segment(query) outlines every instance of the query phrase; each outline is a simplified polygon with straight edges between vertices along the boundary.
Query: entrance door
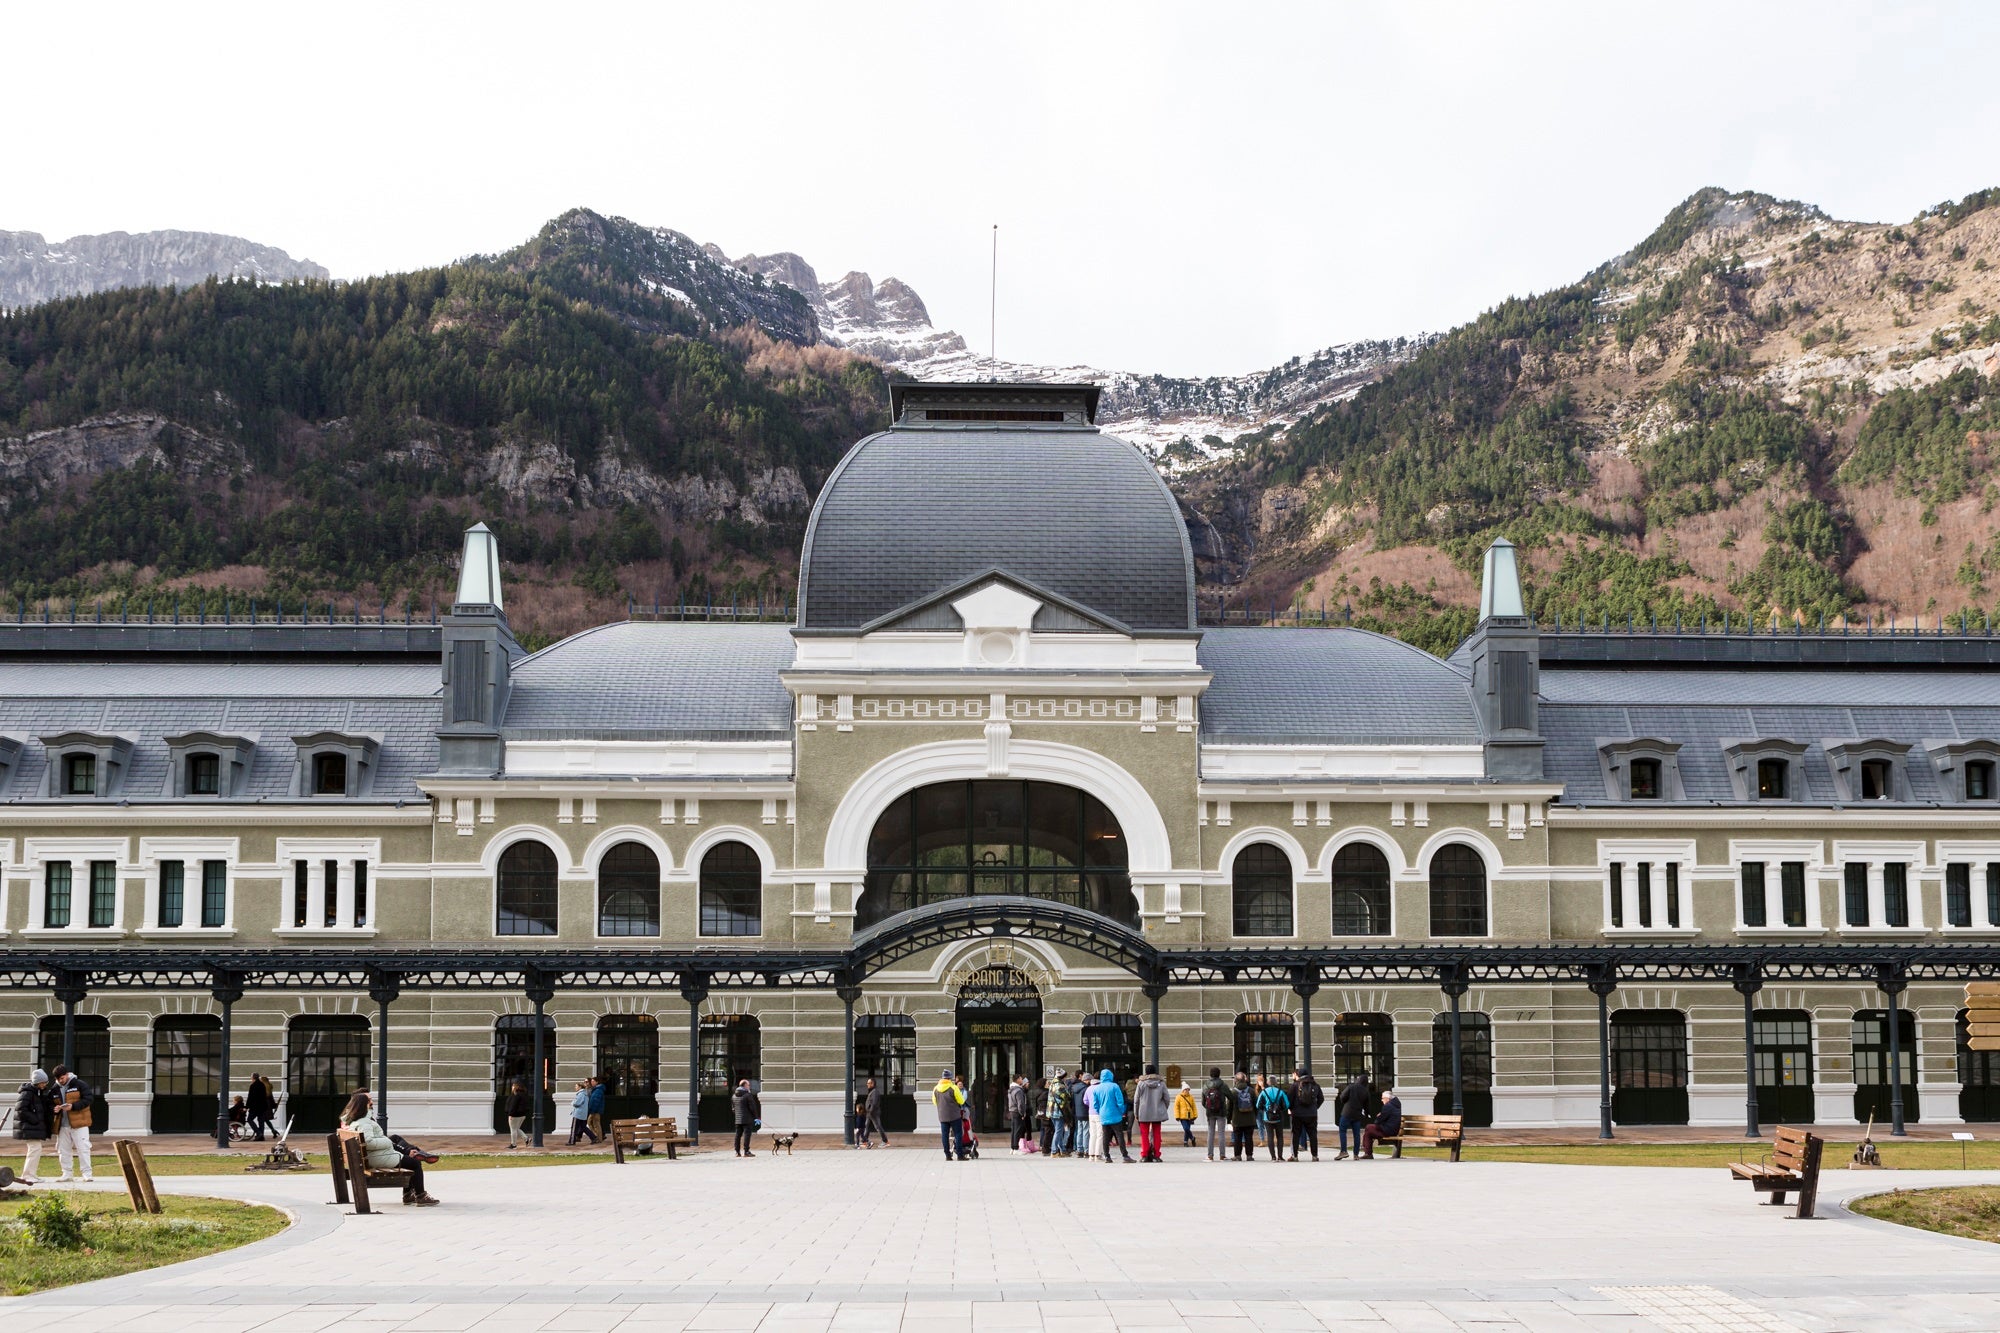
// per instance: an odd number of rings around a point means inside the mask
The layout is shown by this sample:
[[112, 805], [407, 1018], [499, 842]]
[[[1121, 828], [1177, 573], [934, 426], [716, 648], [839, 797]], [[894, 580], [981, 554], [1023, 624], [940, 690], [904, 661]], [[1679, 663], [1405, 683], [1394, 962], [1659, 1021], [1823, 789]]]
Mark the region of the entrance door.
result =
[[1000, 1133], [1006, 1130], [1006, 1097], [1013, 1080], [1024, 1072], [1024, 1040], [1020, 1038], [990, 1038], [977, 1041], [971, 1094], [977, 1108], [975, 1126], [979, 1133]]
[[733, 1089], [745, 1079], [761, 1094], [761, 1033], [758, 1018], [746, 1013], [704, 1015], [699, 1028], [699, 1062], [700, 1084], [698, 1107], [698, 1125], [700, 1132], [727, 1134], [734, 1131]]
[[1811, 1015], [1803, 1011], [1769, 1011], [1756, 1014], [1753, 1021], [1758, 1119], [1765, 1123], [1811, 1124], [1814, 1120], [1813, 1075]]
[[[1482, 1012], [1462, 1011], [1460, 1015], [1460, 1073], [1463, 1113], [1466, 1127], [1491, 1127], [1493, 1114], [1492, 1084], [1493, 1080], [1492, 1035], [1490, 1016]], [[1433, 1082], [1436, 1088], [1434, 1111], [1443, 1114], [1451, 1113], [1453, 1102], [1452, 1073], [1451, 1022], [1449, 1012], [1434, 1017], [1432, 1031]]]
[[[1866, 1124], [1871, 1116], [1877, 1125], [1889, 1125], [1892, 1116], [1889, 1034], [1885, 1010], [1857, 1011], [1852, 1022], [1853, 1060], [1856, 1120]], [[1913, 1123], [1920, 1118], [1916, 1074], [1916, 1025], [1914, 1012], [1900, 1007], [1897, 1011], [1904, 1121]]]
[[[531, 1088], [534, 1084], [534, 1017], [531, 1013], [502, 1015], [496, 1022], [494, 1032], [494, 1133], [503, 1135], [508, 1129], [505, 1111], [513, 1081], [518, 1079]], [[553, 1091], [555, 1084], [556, 1025], [553, 1017], [543, 1014], [543, 1066], [541, 1081], [541, 1127], [546, 1132], [558, 1129]], [[567, 1115], [560, 1127], [567, 1131]], [[532, 1131], [532, 1116], [528, 1128]]]
[[1617, 1124], [1686, 1124], [1688, 1120], [1688, 1066], [1685, 1016], [1679, 1011], [1624, 1010], [1611, 1015], [1611, 1050], [1613, 1090], [1613, 1117]]
[[[100, 1134], [108, 1130], [108, 1104], [105, 1096], [110, 1076], [110, 1035], [108, 1018], [100, 1015], [78, 1015], [75, 1019], [75, 1049], [74, 1072], [92, 1091], [92, 1131]], [[59, 1014], [43, 1017], [39, 1031], [39, 1067], [51, 1074], [64, 1058], [64, 1019]], [[207, 1128], [213, 1129], [212, 1113]]]
[[154, 1133], [214, 1133], [217, 1128], [221, 1026], [219, 1017], [199, 1015], [159, 1019], [154, 1028], [151, 1126]]
[[289, 1118], [291, 1131], [305, 1137], [328, 1134], [336, 1127], [339, 1114], [355, 1091], [368, 1086], [369, 1028], [367, 1019], [356, 1016], [296, 1017], [287, 1032], [287, 1088], [284, 1115]]
[[2000, 1052], [1971, 1050], [1967, 1011], [1960, 1010], [1956, 1019], [1958, 1072], [1961, 1085], [1959, 1104], [1961, 1118], [1967, 1121], [1989, 1122], [2000, 1120]]
[[1032, 1083], [1041, 1066], [1041, 994], [1027, 974], [1008, 964], [991, 963], [974, 971], [961, 988], [957, 1012], [956, 1070], [967, 1078], [968, 1107], [977, 1133], [1005, 1133], [1006, 1087], [1012, 1078], [1026, 1073]]

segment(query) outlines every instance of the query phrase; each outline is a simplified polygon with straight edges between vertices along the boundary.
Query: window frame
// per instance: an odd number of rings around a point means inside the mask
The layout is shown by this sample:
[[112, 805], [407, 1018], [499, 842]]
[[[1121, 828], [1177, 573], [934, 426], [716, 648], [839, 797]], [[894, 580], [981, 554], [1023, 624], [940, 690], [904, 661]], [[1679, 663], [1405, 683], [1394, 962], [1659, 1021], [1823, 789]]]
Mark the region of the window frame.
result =
[[[516, 939], [559, 939], [561, 932], [561, 886], [563, 875], [563, 856], [557, 848], [540, 837], [528, 836], [514, 839], [498, 850], [493, 863], [492, 931], [495, 938]], [[503, 897], [509, 891], [505, 879], [510, 873], [523, 875], [531, 873], [524, 869], [509, 870], [508, 859], [517, 854], [524, 854], [531, 849], [546, 855], [549, 861], [547, 887], [530, 886], [527, 891], [536, 895], [547, 894], [547, 930], [503, 929], [508, 910], [503, 904]], [[529, 921], [540, 922], [540, 916], [516, 911], [513, 915]]]
[[[1826, 870], [1824, 862], [1825, 844], [1817, 840], [1731, 839], [1727, 859], [1734, 872], [1731, 879], [1735, 933], [1741, 936], [1779, 938], [1826, 933], [1821, 919], [1820, 889]], [[1743, 903], [1745, 867], [1753, 862], [1764, 865], [1765, 925], [1753, 925], [1747, 920]], [[1803, 922], [1798, 925], [1785, 924], [1785, 866], [1798, 865]]]
[[[660, 938], [663, 932], [663, 895], [664, 865], [658, 850], [648, 842], [635, 838], [624, 838], [604, 849], [597, 859], [593, 881], [594, 925], [596, 937], [603, 939], [641, 939]], [[650, 895], [650, 929], [643, 928], [649, 923], [643, 915], [622, 914], [615, 920], [638, 922], [639, 929], [606, 929], [613, 920], [608, 914], [608, 903], [612, 894], [631, 894]], [[650, 878], [641, 867], [616, 867], [612, 874], [632, 881], [615, 888], [606, 888], [606, 865], [627, 847], [643, 854], [651, 863]]]
[[[1329, 918], [1331, 935], [1338, 938], [1373, 938], [1394, 936], [1396, 911], [1396, 868], [1389, 854], [1370, 839], [1356, 838], [1337, 846], [1328, 860]], [[1364, 888], [1347, 888], [1345, 892], [1360, 895], [1379, 890], [1381, 896], [1379, 929], [1371, 931], [1354, 931], [1341, 929], [1342, 910], [1340, 903], [1343, 875], [1357, 879], [1377, 873], [1372, 868], [1365, 870], [1340, 865], [1344, 856], [1370, 854], [1381, 860], [1380, 885], [1370, 884]]]
[[[1811, 799], [1804, 762], [1810, 748], [1807, 744], [1778, 737], [1760, 737], [1747, 739], [1724, 739], [1722, 746], [1736, 800], [1746, 804], [1769, 805], [1797, 805]], [[1762, 765], [1783, 760], [1785, 791], [1782, 796], [1762, 796]]]
[[[1978, 936], [2000, 934], [2000, 840], [1978, 840], [1941, 839], [1935, 845], [1941, 909], [1940, 930], [1949, 934]], [[1952, 881], [1954, 868], [1966, 867], [1968, 924], [1960, 925], [1952, 921]]]
[[[764, 935], [764, 895], [769, 879], [769, 871], [761, 851], [755, 843], [744, 837], [724, 835], [708, 843], [693, 862], [696, 882], [696, 933], [698, 938], [754, 939]], [[711, 929], [710, 896], [716, 891], [745, 892], [748, 886], [740, 883], [730, 886], [710, 887], [711, 859], [721, 854], [736, 855], [731, 849], [739, 849], [756, 868], [757, 882], [754, 889], [747, 890], [755, 907], [754, 929]], [[715, 918], [719, 923], [746, 916], [741, 910], [718, 904]], [[747, 866], [719, 866], [712, 872], [718, 875], [740, 876], [749, 874]]]
[[[1601, 933], [1607, 936], [1691, 937], [1699, 933], [1695, 920], [1695, 898], [1693, 887], [1697, 865], [1697, 848], [1694, 839], [1599, 839], [1598, 864], [1602, 880]], [[1624, 900], [1629, 888], [1636, 910], [1628, 915]], [[1627, 867], [1634, 882], [1627, 884]]]
[[[1493, 926], [1493, 867], [1484, 851], [1473, 840], [1460, 836], [1442, 840], [1430, 850], [1423, 863], [1428, 907], [1428, 938], [1441, 939], [1491, 938]], [[1480, 929], [1476, 931], [1449, 930], [1440, 931], [1440, 893], [1446, 890], [1439, 883], [1439, 862], [1446, 854], [1464, 851], [1479, 866]], [[1467, 873], [1462, 870], [1444, 872], [1457, 877]]]
[[[1678, 759], [1682, 743], [1654, 736], [1619, 738], [1598, 737], [1597, 750], [1606, 793], [1613, 801], [1654, 804], [1686, 800]], [[1634, 794], [1633, 769], [1640, 762], [1656, 766], [1656, 787], [1654, 796], [1641, 797]]]
[[[234, 914], [240, 850], [239, 838], [141, 837], [137, 867], [145, 877], [144, 923], [138, 933], [144, 937], [182, 937], [190, 933], [219, 938], [235, 933]], [[180, 924], [168, 925], [162, 923], [166, 889], [166, 866], [177, 861], [182, 867]], [[209, 925], [205, 920], [207, 866], [220, 864], [222, 913], [219, 924]]]
[[[1924, 913], [1923, 881], [1931, 877], [1942, 879], [1942, 870], [1929, 861], [1927, 844], [1921, 841], [1865, 840], [1835, 840], [1832, 844], [1831, 864], [1839, 868], [1839, 929], [1841, 934], [1901, 937], [1925, 933], [1929, 929]], [[1905, 924], [1890, 925], [1894, 877], [1883, 868], [1892, 864], [1903, 865]], [[1865, 895], [1867, 921], [1854, 923], [1851, 910], [1857, 885], [1853, 868], [1860, 868], [1859, 888]]]
[[[278, 838], [276, 860], [281, 869], [281, 922], [274, 932], [280, 936], [337, 938], [371, 938], [379, 932], [382, 863], [380, 839], [357, 838]], [[361, 921], [326, 921], [327, 914], [339, 912], [338, 880], [328, 884], [319, 918], [312, 917], [310, 900], [306, 904], [307, 920], [298, 925], [297, 898], [301, 885], [300, 863], [306, 864], [302, 884], [309, 896], [314, 866], [319, 867], [323, 878], [326, 862], [336, 863], [339, 875], [354, 886], [354, 906]]]
[[[24, 841], [21, 864], [7, 869], [27, 879], [29, 893], [26, 935], [109, 937], [129, 933], [126, 918], [127, 879], [143, 868], [130, 860], [131, 840], [123, 837], [89, 838], [30, 838]], [[68, 922], [59, 926], [48, 925], [48, 867], [54, 863], [67, 863], [70, 869]], [[109, 925], [90, 925], [92, 863], [109, 863], [112, 867]]]
[[[1229, 882], [1231, 894], [1231, 936], [1240, 939], [1294, 938], [1297, 934], [1297, 865], [1285, 847], [1265, 837], [1255, 837], [1236, 848], [1230, 860]], [[1282, 929], [1258, 929], [1246, 927], [1282, 925]], [[1283, 912], [1276, 911], [1272, 904], [1282, 898]], [[1267, 882], [1245, 885], [1245, 877]], [[1262, 865], [1245, 865], [1253, 858]]]
[[[1911, 799], [1911, 787], [1906, 764], [1912, 745], [1879, 737], [1845, 739], [1826, 739], [1821, 742], [1835, 784], [1837, 800], [1845, 804], [1875, 804], [1908, 803]], [[1871, 771], [1884, 764], [1887, 768], [1881, 774], [1884, 784], [1878, 797], [1866, 795]]]

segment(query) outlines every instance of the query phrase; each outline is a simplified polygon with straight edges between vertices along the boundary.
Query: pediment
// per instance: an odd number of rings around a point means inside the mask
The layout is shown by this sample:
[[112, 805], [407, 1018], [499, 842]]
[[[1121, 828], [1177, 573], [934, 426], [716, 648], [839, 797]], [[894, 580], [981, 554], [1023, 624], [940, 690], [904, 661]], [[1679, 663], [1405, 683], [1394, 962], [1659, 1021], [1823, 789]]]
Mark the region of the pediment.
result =
[[863, 626], [863, 633], [890, 631], [929, 631], [962, 632], [987, 629], [1047, 632], [1087, 632], [1129, 634], [1128, 628], [1120, 623], [996, 567], [939, 590]]

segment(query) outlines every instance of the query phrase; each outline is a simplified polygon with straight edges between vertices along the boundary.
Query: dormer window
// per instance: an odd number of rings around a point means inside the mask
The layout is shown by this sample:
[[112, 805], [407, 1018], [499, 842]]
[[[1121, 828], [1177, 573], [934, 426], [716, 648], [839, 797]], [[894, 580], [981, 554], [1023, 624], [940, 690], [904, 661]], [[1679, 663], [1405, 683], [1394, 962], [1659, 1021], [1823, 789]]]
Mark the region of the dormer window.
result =
[[188, 756], [186, 763], [186, 790], [189, 795], [218, 795], [220, 788], [220, 757], [212, 753], [198, 753]]
[[312, 794], [318, 796], [343, 796], [347, 794], [347, 756], [341, 752], [315, 754], [312, 759]]
[[1751, 739], [1725, 739], [1722, 744], [1736, 799], [1747, 802], [1798, 802], [1809, 798], [1803, 763], [1808, 748], [1806, 744], [1782, 738], [1764, 737]]
[[1973, 760], [1966, 763], [1964, 769], [1965, 799], [1970, 800], [1993, 800], [1995, 766], [1992, 760]]
[[123, 735], [71, 732], [41, 738], [48, 764], [47, 797], [58, 800], [105, 799], [120, 797], [133, 743], [131, 738]]
[[1951, 801], [1992, 803], [2000, 801], [2000, 744], [1990, 739], [1967, 740], [1928, 740], [1922, 743], [1928, 754], [1944, 799]]
[[1782, 759], [1764, 759], [1757, 762], [1757, 800], [1787, 800], [1788, 788], [1789, 761]]
[[1882, 738], [1859, 740], [1828, 739], [1822, 743], [1842, 801], [1907, 801], [1911, 798], [1905, 766], [1909, 744]]
[[1654, 737], [1601, 738], [1597, 741], [1607, 794], [1613, 800], [1646, 801], [1673, 801], [1685, 799], [1678, 764], [1679, 743]]
[[242, 797], [244, 782], [256, 744], [256, 736], [197, 731], [164, 737], [169, 755], [164, 796], [170, 798], [206, 798], [224, 800]]
[[298, 757], [293, 788], [295, 796], [313, 799], [365, 798], [372, 787], [376, 758], [379, 753], [380, 738], [372, 734], [350, 734], [324, 732], [293, 738]]

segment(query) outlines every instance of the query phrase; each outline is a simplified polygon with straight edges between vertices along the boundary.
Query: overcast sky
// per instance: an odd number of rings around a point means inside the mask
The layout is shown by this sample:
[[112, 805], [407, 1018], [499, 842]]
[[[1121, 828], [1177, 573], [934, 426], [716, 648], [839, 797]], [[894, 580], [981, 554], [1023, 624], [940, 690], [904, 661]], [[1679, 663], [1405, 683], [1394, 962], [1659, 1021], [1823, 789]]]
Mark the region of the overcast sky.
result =
[[1200, 375], [1254, 370], [1333, 342], [1450, 327], [1505, 297], [1567, 281], [1640, 240], [1673, 204], [1707, 183], [1807, 199], [1846, 219], [1905, 220], [1929, 204], [2000, 182], [1999, 4], [1438, 5], [764, 4], [314, 5], [33, 5], [12, 0], [0, 21], [13, 130], [0, 172], [0, 227], [48, 235], [177, 227], [239, 234], [324, 263], [339, 277], [391, 271], [509, 247], [574, 204], [675, 228], [736, 253], [796, 250], [827, 279], [853, 268], [909, 281], [939, 323], [986, 345], [990, 227], [1000, 224], [999, 353], [1011, 359]]

